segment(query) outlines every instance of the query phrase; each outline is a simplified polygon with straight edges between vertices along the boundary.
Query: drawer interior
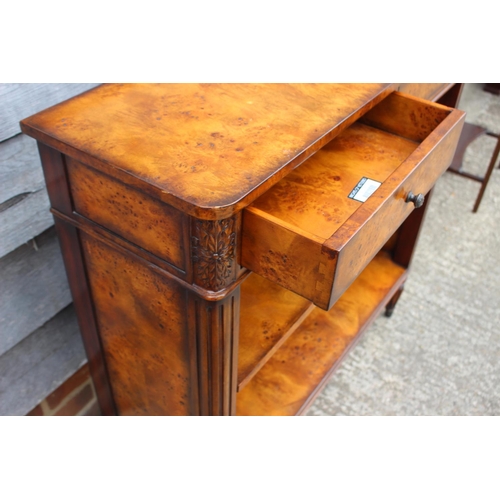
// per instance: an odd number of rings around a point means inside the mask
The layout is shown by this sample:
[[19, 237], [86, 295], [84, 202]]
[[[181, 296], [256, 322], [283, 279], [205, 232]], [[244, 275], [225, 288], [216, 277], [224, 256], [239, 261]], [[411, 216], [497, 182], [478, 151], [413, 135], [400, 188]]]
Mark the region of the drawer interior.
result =
[[417, 142], [362, 123], [355, 123], [323, 148], [312, 158], [293, 171], [254, 203], [252, 207], [275, 217], [287, 224], [318, 238], [326, 240], [351, 217], [360, 206], [361, 202], [348, 196], [363, 178], [383, 183], [418, 146]]
[[377, 254], [415, 207], [406, 201], [409, 193], [426, 194], [451, 162], [464, 120], [464, 112], [394, 92], [265, 193], [244, 211], [241, 264], [255, 272], [308, 299], [327, 311]]
[[259, 210], [275, 217], [283, 222], [321, 239], [327, 239], [353, 215], [362, 203], [348, 196], [364, 177], [382, 183], [404, 162], [450, 113], [449, 109], [439, 105], [416, 99], [409, 99], [398, 93], [393, 93], [357, 122], [352, 125], [263, 195], [252, 205], [251, 210]]

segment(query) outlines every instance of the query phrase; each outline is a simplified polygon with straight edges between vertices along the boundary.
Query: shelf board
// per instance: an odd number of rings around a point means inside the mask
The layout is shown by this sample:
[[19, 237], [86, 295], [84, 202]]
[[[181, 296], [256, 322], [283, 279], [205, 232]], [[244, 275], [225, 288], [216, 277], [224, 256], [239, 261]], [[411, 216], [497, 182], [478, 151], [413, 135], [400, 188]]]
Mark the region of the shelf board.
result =
[[284, 342], [296, 329], [315, 307], [310, 301], [256, 274], [252, 274], [241, 286], [241, 304], [238, 373], [238, 390], [242, 389]]
[[237, 415], [292, 415], [304, 413], [311, 404], [345, 354], [374, 319], [406, 278], [406, 270], [393, 262], [387, 252], [380, 252], [328, 313], [316, 307], [311, 313], [237, 396]]

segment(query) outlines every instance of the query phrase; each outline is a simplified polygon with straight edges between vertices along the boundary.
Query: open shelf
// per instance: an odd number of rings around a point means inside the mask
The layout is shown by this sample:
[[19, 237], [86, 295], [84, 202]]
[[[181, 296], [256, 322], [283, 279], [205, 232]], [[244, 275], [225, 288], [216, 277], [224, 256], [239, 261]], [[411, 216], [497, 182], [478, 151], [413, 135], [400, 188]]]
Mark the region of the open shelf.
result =
[[[375, 318], [406, 278], [406, 270], [393, 262], [388, 254], [382, 251], [371, 262], [328, 313], [316, 307], [295, 331], [283, 344], [237, 396], [237, 415], [292, 415], [304, 413], [310, 405], [349, 348], [353, 346], [359, 336]], [[244, 354], [240, 345], [240, 356]]]
[[252, 274], [241, 286], [241, 309], [240, 318], [241, 326], [239, 342], [238, 377], [238, 390], [241, 390], [282, 344], [296, 329], [315, 307], [310, 301], [256, 274]]

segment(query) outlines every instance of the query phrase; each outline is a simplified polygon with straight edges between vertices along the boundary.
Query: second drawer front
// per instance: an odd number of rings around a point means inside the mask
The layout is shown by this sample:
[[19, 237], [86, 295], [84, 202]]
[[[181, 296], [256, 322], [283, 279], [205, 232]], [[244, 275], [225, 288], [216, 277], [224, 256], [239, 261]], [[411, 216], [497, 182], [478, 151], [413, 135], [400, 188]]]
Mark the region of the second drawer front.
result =
[[[451, 162], [460, 134], [464, 117], [462, 112], [394, 92], [359, 122], [349, 128], [281, 181], [243, 212], [242, 265], [263, 276], [307, 298], [323, 309], [329, 309], [368, 264], [414, 208], [414, 204], [406, 201], [409, 193], [426, 195]], [[380, 187], [364, 202], [351, 199], [349, 195], [362, 177], [381, 182]]]

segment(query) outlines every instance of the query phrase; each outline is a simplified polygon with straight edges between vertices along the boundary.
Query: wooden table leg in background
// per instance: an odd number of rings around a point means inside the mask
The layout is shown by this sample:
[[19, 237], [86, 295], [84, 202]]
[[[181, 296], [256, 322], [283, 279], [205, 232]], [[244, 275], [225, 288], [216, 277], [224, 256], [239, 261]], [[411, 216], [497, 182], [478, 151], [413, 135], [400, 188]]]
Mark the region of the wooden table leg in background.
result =
[[477, 198], [472, 212], [476, 213], [478, 209], [490, 178], [500, 152], [500, 135], [491, 133], [487, 134], [497, 138], [497, 143], [484, 178]]

